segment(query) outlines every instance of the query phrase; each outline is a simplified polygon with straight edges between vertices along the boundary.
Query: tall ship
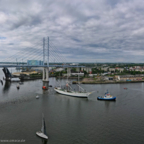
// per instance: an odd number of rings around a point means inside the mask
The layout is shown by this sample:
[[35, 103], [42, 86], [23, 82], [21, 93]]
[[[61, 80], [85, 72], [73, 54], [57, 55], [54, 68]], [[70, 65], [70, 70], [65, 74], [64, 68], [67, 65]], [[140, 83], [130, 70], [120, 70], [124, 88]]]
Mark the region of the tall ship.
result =
[[86, 98], [91, 94], [94, 92], [88, 92], [81, 87], [79, 83], [79, 74], [78, 77], [78, 82], [77, 87], [78, 85], [78, 91], [74, 90], [71, 85], [69, 81], [68, 82], [68, 78], [66, 84], [66, 88], [62, 88], [61, 86], [57, 87], [54, 88], [54, 90], [58, 93], [69, 96], [76, 97]]
[[60, 87], [55, 87], [54, 89], [56, 92], [64, 95], [76, 97], [86, 98], [93, 92], [87, 92], [81, 87], [79, 86], [81, 85], [78, 85], [79, 89], [79, 91], [76, 91], [72, 89], [69, 83], [66, 84], [67, 89], [63, 88], [63, 89]]

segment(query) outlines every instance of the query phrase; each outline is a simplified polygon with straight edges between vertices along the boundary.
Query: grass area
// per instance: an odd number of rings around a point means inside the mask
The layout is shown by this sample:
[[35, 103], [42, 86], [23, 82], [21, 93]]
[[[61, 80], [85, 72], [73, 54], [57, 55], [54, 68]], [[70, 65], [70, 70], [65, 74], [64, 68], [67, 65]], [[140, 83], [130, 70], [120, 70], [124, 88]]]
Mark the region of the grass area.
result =
[[34, 74], [30, 74], [30, 77], [42, 77], [42, 73], [36, 73]]
[[93, 78], [95, 82], [98, 78]]

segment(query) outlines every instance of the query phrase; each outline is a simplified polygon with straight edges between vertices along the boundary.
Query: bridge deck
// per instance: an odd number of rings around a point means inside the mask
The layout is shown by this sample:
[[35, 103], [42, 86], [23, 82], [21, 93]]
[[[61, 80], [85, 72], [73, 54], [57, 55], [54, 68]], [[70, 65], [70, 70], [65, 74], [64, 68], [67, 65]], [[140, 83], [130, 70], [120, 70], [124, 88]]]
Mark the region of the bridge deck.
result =
[[[6, 67], [48, 67], [47, 65], [0, 65], [1, 68]], [[84, 66], [78, 66], [64, 65], [49, 65], [49, 67], [63, 67], [65, 68], [70, 67], [86, 67]]]

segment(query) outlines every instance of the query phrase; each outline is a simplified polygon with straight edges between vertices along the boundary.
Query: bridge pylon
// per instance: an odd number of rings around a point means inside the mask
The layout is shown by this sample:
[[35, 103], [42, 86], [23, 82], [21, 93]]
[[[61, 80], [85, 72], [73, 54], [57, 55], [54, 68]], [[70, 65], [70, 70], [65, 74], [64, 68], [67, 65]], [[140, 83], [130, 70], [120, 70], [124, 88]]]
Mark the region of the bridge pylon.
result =
[[[43, 86], [46, 86], [48, 89], [49, 79], [49, 37], [48, 37], [47, 41], [48, 39], [47, 48], [44, 46], [46, 46], [45, 43], [45, 38], [43, 38], [43, 64], [44, 66], [46, 61], [47, 64], [47, 67], [44, 67], [43, 70]], [[46, 60], [45, 59], [46, 55], [47, 56]]]
[[43, 82], [49, 82], [49, 68], [47, 67], [45, 68], [44, 66], [43, 71]]

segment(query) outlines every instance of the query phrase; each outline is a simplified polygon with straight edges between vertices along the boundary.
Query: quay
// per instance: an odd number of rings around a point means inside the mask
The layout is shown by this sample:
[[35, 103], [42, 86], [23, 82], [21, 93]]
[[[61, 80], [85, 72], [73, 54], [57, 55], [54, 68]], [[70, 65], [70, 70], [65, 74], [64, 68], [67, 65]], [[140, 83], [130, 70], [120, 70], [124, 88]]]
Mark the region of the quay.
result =
[[[144, 80], [140, 80], [142, 81], [109, 81], [103, 82], [105, 81], [101, 82], [103, 81], [83, 81], [79, 82], [79, 83], [83, 84], [116, 84], [129, 83], [139, 83], [144, 82]], [[74, 84], [78, 84], [78, 83], [77, 81], [73, 81], [72, 83]]]

